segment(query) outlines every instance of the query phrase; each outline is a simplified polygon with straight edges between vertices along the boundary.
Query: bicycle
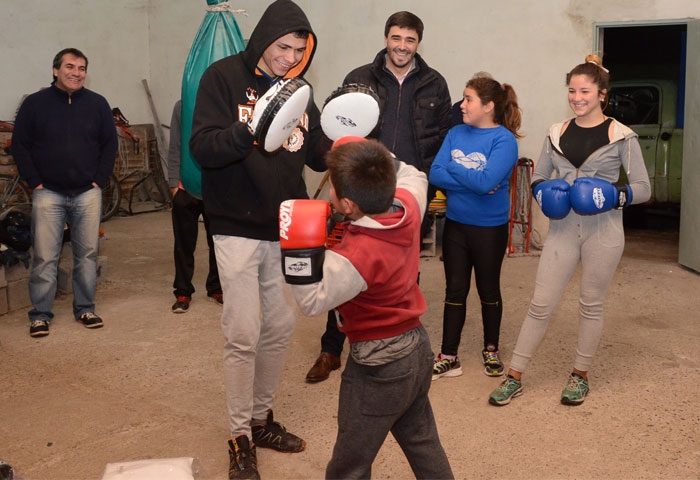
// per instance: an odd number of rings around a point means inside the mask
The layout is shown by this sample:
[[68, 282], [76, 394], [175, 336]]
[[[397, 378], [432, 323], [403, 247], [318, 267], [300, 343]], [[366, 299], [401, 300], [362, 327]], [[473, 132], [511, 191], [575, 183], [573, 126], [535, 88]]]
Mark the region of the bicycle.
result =
[[117, 178], [114, 174], [111, 174], [102, 190], [102, 211], [101, 222], [105, 222], [112, 217], [119, 211], [122, 195], [120, 184]]
[[[25, 183], [21, 180], [13, 163], [10, 156], [10, 161], [5, 160], [1, 161], [4, 172], [0, 174], [0, 212], [4, 212], [8, 207], [31, 203], [31, 192]], [[0, 121], [0, 132], [13, 132], [14, 128], [14, 124], [10, 122]], [[10, 145], [11, 137], [7, 138], [7, 145], [3, 147], [0, 153], [3, 157], [11, 155]]]
[[0, 213], [13, 206], [31, 204], [31, 193], [29, 189], [26, 185], [20, 178], [18, 174], [12, 175], [0, 174]]

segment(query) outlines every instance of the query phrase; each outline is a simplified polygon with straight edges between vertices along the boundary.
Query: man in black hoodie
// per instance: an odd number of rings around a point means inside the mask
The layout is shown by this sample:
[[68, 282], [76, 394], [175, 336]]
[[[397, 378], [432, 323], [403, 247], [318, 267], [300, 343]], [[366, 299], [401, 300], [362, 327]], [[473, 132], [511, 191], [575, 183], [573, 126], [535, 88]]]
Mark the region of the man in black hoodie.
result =
[[315, 52], [316, 38], [303, 11], [290, 0], [276, 0], [266, 10], [252, 33], [246, 50], [213, 63], [201, 77], [195, 106], [190, 147], [195, 159], [202, 167], [202, 196], [209, 220], [225, 302], [222, 315], [222, 327], [225, 338], [224, 355], [224, 372], [231, 439], [229, 443], [230, 461], [229, 478], [258, 478], [255, 447], [264, 447], [286, 452], [300, 452], [306, 443], [273, 420], [272, 404], [296, 323], [295, 303], [282, 275], [278, 219], [279, 204], [285, 199], [309, 198], [302, 174], [305, 164], [318, 172], [326, 169], [324, 156], [332, 144], [320, 128], [320, 113], [313, 100], [289, 139], [279, 150], [269, 153], [255, 143], [247, 124], [257, 99], [277, 82], [285, 78], [300, 77], [307, 71]]

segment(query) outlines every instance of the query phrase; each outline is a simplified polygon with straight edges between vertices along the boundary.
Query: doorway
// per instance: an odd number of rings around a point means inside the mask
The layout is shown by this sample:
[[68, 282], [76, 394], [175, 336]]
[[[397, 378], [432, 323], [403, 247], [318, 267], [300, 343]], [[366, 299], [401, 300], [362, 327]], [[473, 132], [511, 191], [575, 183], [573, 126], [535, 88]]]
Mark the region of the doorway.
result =
[[605, 114], [616, 118], [637, 132], [651, 182], [652, 196], [651, 201], [643, 205], [635, 205], [624, 212], [625, 227], [635, 228], [678, 231], [680, 220], [685, 92], [686, 23], [598, 25], [598, 51], [602, 53], [604, 63], [611, 73], [610, 102]]
[[[677, 84], [675, 105], [676, 115], [671, 122], [682, 134], [682, 154], [680, 176], [681, 191], [676, 213], [666, 217], [674, 219], [679, 239], [678, 262], [685, 267], [700, 273], [700, 216], [700, 190], [696, 188], [700, 181], [700, 58], [695, 54], [700, 48], [700, 21], [691, 19], [677, 21], [617, 24], [596, 24], [594, 34], [595, 38], [594, 47], [605, 54], [606, 65], [613, 71], [618, 71], [624, 81], [649, 77], [662, 77]], [[664, 182], [671, 188], [675, 179], [671, 163], [667, 163], [668, 170], [658, 169], [659, 164], [664, 165], [663, 161], [654, 165], [646, 164], [651, 178], [654, 182], [654, 193], [658, 192], [656, 181]], [[642, 206], [644, 221], [648, 224], [649, 219], [662, 217], [670, 210], [654, 211], [654, 204]], [[661, 132], [658, 144], [664, 146], [668, 136], [668, 132]]]

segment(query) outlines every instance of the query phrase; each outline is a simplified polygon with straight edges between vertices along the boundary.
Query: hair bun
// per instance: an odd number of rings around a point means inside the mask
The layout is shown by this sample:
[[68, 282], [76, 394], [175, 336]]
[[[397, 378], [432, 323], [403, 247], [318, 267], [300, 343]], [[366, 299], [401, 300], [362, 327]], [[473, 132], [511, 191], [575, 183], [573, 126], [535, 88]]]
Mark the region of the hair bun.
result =
[[598, 55], [594, 54], [590, 54], [586, 56], [585, 63], [590, 63], [595, 65], [605, 72], [609, 74], [609, 70], [604, 67], [603, 68], [602, 60]]
[[487, 79], [493, 79], [493, 77], [489, 72], [483, 71], [479, 71], [472, 76], [472, 79], [486, 78]]
[[588, 54], [585, 58], [585, 62], [588, 63], [593, 63], [601, 67], [603, 66], [602, 60], [598, 55], [594, 54]]

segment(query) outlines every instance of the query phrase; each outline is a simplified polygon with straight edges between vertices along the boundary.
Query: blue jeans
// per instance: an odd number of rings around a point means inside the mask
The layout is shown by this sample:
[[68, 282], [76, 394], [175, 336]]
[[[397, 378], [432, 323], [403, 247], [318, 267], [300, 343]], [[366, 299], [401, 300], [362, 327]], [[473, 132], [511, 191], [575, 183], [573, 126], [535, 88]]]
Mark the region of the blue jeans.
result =
[[71, 242], [73, 251], [73, 276], [72, 281], [74, 295], [73, 310], [75, 318], [87, 312], [94, 312], [94, 300], [96, 285], [98, 246], [102, 196], [100, 188], [94, 188], [75, 196], [65, 195], [44, 188], [33, 190], [32, 214], [33, 261], [29, 284], [29, 293], [33, 308], [28, 314], [30, 321], [40, 319], [50, 321], [53, 317], [52, 308], [57, 288], [57, 277], [58, 263], [63, 242], [64, 229], [66, 224], [70, 225]]

